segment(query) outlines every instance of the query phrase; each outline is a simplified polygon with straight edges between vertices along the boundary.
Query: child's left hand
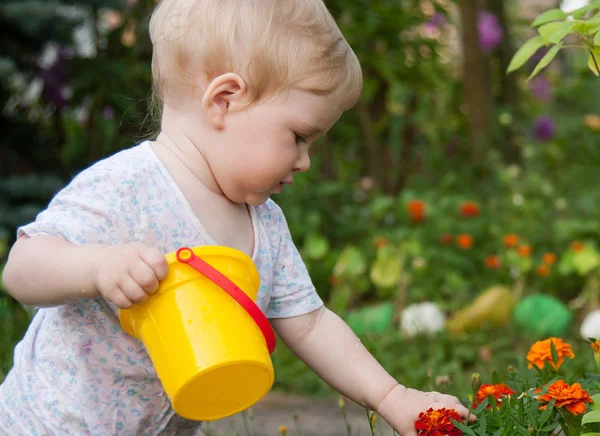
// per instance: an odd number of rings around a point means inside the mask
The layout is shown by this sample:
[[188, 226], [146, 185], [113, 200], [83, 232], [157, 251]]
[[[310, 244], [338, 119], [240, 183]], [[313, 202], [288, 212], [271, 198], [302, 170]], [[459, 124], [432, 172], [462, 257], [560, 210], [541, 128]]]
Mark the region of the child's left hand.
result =
[[[467, 418], [469, 412], [456, 397], [435, 392], [424, 392], [408, 388], [398, 384], [382, 401], [379, 406], [377, 411], [401, 436], [417, 436], [417, 432], [415, 428], [415, 423], [418, 419], [420, 413], [425, 412], [430, 408], [437, 409], [443, 408], [450, 409], [454, 409], [463, 419]], [[470, 420], [475, 421], [475, 416], [471, 414]]]

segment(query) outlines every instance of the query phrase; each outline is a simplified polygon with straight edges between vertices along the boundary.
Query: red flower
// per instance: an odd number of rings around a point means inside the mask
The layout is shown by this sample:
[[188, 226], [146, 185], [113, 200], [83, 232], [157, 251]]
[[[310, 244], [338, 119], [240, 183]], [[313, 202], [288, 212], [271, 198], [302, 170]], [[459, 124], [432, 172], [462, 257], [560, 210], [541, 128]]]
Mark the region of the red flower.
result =
[[553, 253], [552, 252], [548, 252], [544, 254], [542, 258], [543, 263], [544, 263], [549, 266], [553, 265], [556, 261], [557, 260], [557, 256]]
[[570, 247], [572, 251], [576, 252], [580, 252], [583, 251], [584, 247], [583, 243], [582, 243], [579, 241], [573, 241]]
[[491, 255], [487, 257], [485, 261], [487, 268], [492, 269], [499, 269], [502, 265], [502, 263], [500, 257], [496, 255]]
[[519, 256], [524, 257], [530, 257], [532, 252], [532, 250], [531, 246], [527, 245], [520, 245], [518, 248], [518, 252]]
[[476, 398], [473, 404], [473, 408], [476, 408], [479, 403], [483, 402], [491, 394], [499, 403], [502, 401], [502, 397], [507, 396], [513, 395], [517, 393], [504, 384], [482, 384], [476, 394]]
[[468, 202], [464, 202], [460, 207], [460, 210], [462, 215], [468, 217], [474, 217], [479, 215], [480, 211], [480, 209], [476, 202], [470, 201], [466, 201]]
[[440, 237], [440, 243], [443, 245], [451, 245], [454, 239], [452, 234], [446, 233], [447, 234], [442, 234]]
[[375, 239], [373, 243], [375, 247], [379, 248], [386, 247], [389, 243], [388, 239], [384, 237], [379, 237]]
[[538, 401], [545, 403], [540, 406], [540, 409], [544, 410], [549, 402], [555, 399], [554, 407], [559, 408], [565, 407], [574, 415], [582, 414], [586, 412], [587, 408], [587, 403], [593, 402], [587, 391], [583, 390], [580, 384], [576, 383], [569, 385], [562, 380], [558, 380], [548, 388], [548, 393], [537, 397]]
[[413, 222], [418, 223], [424, 221], [426, 216], [425, 209], [425, 202], [418, 200], [411, 200], [407, 205], [407, 209], [410, 215]]
[[473, 238], [471, 235], [467, 234], [461, 234], [457, 236], [456, 241], [457, 244], [461, 249], [466, 250], [471, 248], [473, 244]]
[[516, 247], [519, 241], [519, 237], [515, 234], [506, 234], [504, 238], [504, 243], [506, 247]]
[[434, 410], [432, 407], [424, 413], [420, 413], [418, 421], [415, 424], [415, 428], [419, 435], [436, 436], [460, 436], [464, 433], [454, 426], [450, 419], [454, 419], [455, 421], [462, 422], [459, 414], [453, 409], [449, 409], [443, 408]]
[[536, 273], [540, 276], [545, 277], [549, 275], [550, 275], [551, 270], [549, 266], [545, 265], [539, 265], [536, 269]]

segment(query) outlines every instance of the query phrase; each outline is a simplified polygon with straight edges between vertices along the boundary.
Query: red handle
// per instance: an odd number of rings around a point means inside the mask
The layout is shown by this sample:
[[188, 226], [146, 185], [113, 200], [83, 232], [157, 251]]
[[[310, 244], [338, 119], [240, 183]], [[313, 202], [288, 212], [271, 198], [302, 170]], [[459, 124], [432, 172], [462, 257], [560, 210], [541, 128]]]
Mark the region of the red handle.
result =
[[176, 257], [179, 262], [187, 264], [205, 276], [226, 292], [230, 296], [250, 315], [261, 331], [265, 339], [270, 354], [272, 354], [276, 346], [276, 340], [274, 332], [269, 322], [258, 306], [236, 285], [224, 275], [199, 257], [189, 248], [184, 247], [177, 250]]

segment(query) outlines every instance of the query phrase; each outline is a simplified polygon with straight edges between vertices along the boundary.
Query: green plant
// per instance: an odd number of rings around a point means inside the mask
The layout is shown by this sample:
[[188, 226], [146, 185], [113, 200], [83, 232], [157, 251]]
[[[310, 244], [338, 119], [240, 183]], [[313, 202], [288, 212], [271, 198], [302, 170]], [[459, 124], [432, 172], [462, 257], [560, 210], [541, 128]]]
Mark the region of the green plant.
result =
[[[568, 47], [583, 49], [589, 52], [588, 67], [596, 76], [600, 76], [600, 1], [594, 0], [588, 5], [568, 13], [558, 9], [552, 9], [544, 12], [533, 21], [532, 26], [537, 28], [538, 34], [530, 39], [517, 51], [508, 67], [508, 73], [521, 68], [541, 47], [550, 47], [548, 51], [539, 62], [529, 77], [531, 79], [552, 62], [561, 50]], [[570, 35], [576, 36], [580, 44], [569, 44], [564, 42]]]

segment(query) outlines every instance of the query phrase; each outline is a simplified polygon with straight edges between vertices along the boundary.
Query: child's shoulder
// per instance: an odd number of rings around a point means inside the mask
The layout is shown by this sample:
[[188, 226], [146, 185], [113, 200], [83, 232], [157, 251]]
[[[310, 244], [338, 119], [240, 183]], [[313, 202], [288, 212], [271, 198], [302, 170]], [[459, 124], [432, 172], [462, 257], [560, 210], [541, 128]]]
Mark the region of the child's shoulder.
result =
[[151, 149], [149, 142], [144, 142], [129, 148], [120, 151], [97, 162], [86, 169], [82, 173], [90, 172], [91, 173], [108, 172], [117, 173], [121, 175], [133, 175], [150, 170], [156, 169], [156, 159], [153, 159]]
[[105, 184], [136, 185], [147, 183], [152, 176], [160, 172], [160, 167], [157, 161], [154, 157], [148, 142], [144, 142], [127, 149], [118, 152], [97, 162], [83, 170], [74, 177], [70, 184], [72, 186], [85, 186], [89, 187], [101, 183]]

